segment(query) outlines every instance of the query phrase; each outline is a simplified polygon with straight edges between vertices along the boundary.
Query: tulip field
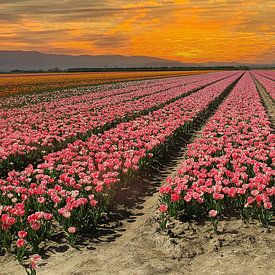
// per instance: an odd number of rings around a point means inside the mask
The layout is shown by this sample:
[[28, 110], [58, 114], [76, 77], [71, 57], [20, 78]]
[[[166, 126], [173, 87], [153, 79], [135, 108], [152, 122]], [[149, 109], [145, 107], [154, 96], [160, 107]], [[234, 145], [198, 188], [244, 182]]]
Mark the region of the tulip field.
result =
[[[24, 266], [29, 274], [35, 274], [43, 243], [50, 242], [53, 235], [63, 232], [71, 246], [77, 247], [79, 237], [95, 230], [112, 203], [113, 198], [136, 177], [136, 173], [142, 169], [150, 168], [156, 158], [165, 160], [174, 143], [188, 135], [195, 136], [186, 147], [186, 155], [175, 175], [166, 179], [166, 183], [159, 187], [160, 203], [158, 207], [160, 229], [166, 230], [169, 217], [182, 217], [211, 220], [215, 233], [219, 227], [219, 221], [224, 215], [237, 214], [245, 220], [259, 220], [264, 227], [269, 227], [274, 217], [275, 193], [274, 174], [275, 148], [275, 134], [263, 101], [253, 81], [258, 81], [274, 103], [275, 96], [274, 83], [275, 71], [218, 71], [209, 73], [173, 76], [168, 74], [166, 78], [140, 80], [94, 86], [76, 87], [75, 83], [59, 93], [55, 92], [35, 93], [32, 86], [30, 94], [25, 87], [23, 94], [0, 98], [0, 246], [6, 253], [10, 253]], [[201, 126], [201, 131], [193, 131]]]
[[[195, 215], [201, 217], [207, 215], [212, 219], [215, 230], [218, 222], [218, 217], [229, 211], [239, 211], [242, 217], [248, 220], [252, 218], [259, 219], [264, 226], [268, 227], [274, 215], [275, 191], [274, 181], [275, 139], [274, 129], [272, 129], [263, 105], [251, 77], [247, 72], [236, 85], [226, 100], [220, 106], [215, 114], [203, 128], [201, 136], [188, 145], [187, 158], [183, 162], [175, 177], [167, 179], [167, 184], [161, 187], [162, 201], [160, 208], [162, 212], [177, 216], [182, 210], [188, 215]], [[270, 96], [274, 90], [274, 83], [259, 74], [255, 73], [255, 77], [263, 84]]]
[[[20, 168], [24, 167], [24, 161], [22, 164], [22, 159], [33, 159], [43, 152], [53, 151], [53, 147], [65, 147], [66, 144], [80, 137], [85, 138], [91, 133], [96, 133], [122, 121], [127, 120], [131, 117], [134, 118], [140, 114], [145, 114], [189, 92], [207, 85], [220, 79], [221, 75], [218, 76], [212, 75], [199, 80], [197, 76], [162, 81], [158, 81], [150, 85], [141, 83], [138, 90], [134, 87], [107, 90], [100, 93], [88, 93], [82, 96], [63, 98], [58, 101], [42, 102], [38, 104], [31, 105], [20, 108], [6, 108], [0, 109], [1, 118], [0, 125], [1, 123], [0, 138], [2, 146], [0, 153], [0, 170], [6, 169], [10, 170], [15, 165]], [[24, 158], [18, 158], [18, 155], [24, 155]]]
[[110, 73], [106, 72], [80, 73], [43, 73], [21, 74], [0, 74], [0, 96], [4, 96], [33, 93], [34, 95], [43, 92], [43, 95], [47, 91], [53, 91], [57, 89], [63, 89], [82, 86], [88, 86], [100, 84], [115, 83], [125, 81], [145, 79], [167, 77], [172, 76], [197, 74], [199, 71], [154, 71], [134, 72], [128, 71], [130, 72], [114, 72]]

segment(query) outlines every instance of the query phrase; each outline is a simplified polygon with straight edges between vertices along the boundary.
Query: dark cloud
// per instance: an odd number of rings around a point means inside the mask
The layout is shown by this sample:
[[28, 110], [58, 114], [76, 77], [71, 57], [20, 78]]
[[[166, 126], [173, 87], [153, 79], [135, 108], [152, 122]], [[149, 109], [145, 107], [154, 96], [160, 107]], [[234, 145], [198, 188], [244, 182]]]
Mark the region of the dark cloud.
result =
[[[32, 18], [38, 18], [44, 16], [51, 18], [53, 20], [66, 20], [64, 21], [91, 19], [96, 18], [97, 20], [101, 17], [105, 18], [109, 16], [118, 16], [122, 13], [127, 13], [131, 12], [135, 13], [145, 9], [145, 7], [118, 7], [121, 5], [115, 5], [116, 1], [112, 1], [113, 5], [108, 5], [109, 1], [50, 1], [44, 2], [27, 0], [23, 2], [19, 1], [5, 1], [6, 5], [2, 5], [2, 11], [9, 15], [22, 15], [29, 16]], [[154, 6], [146, 6], [146, 9], [154, 9], [159, 8]], [[116, 2], [120, 3], [121, 1]]]
[[3, 4], [1, 5], [6, 4], [14, 4], [18, 3], [27, 2], [24, 0], [0, 0], [0, 5]]
[[40, 31], [30, 30], [26, 30], [17, 34], [13, 36], [2, 36], [0, 32], [0, 39], [2, 42], [7, 41], [17, 43], [21, 42], [26, 43], [37, 44], [41, 44], [41, 42], [45, 41], [49, 42], [50, 41], [55, 41], [57, 37], [64, 36], [70, 30], [63, 29], [61, 30], [46, 30]]
[[22, 18], [22, 16], [16, 14], [12, 14], [0, 13], [0, 23], [6, 24], [19, 22]]
[[92, 41], [94, 45], [99, 48], [108, 48], [125, 47], [125, 46], [129, 45], [129, 40], [127, 36], [122, 34], [111, 34], [113, 35], [104, 34], [102, 35], [96, 35], [92, 37], [91, 38], [91, 43]]

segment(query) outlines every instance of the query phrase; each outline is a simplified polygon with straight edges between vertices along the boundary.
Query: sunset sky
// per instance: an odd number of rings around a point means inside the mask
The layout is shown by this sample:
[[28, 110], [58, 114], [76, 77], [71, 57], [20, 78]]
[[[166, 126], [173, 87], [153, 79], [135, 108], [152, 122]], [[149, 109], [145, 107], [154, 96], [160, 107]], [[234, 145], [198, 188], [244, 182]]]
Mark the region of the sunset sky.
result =
[[172, 59], [187, 62], [226, 61], [233, 61], [257, 63], [275, 63], [275, 0], [267, 0], [244, 1], [238, 0], [147, 0], [141, 1], [135, 0], [100, 0], [96, 1], [80, 0], [59, 1], [55, 0], [40, 1], [34, 0], [0, 0], [0, 50], [32, 50], [50, 53], [80, 55], [78, 54], [87, 54], [95, 55], [102, 54], [143, 55]]

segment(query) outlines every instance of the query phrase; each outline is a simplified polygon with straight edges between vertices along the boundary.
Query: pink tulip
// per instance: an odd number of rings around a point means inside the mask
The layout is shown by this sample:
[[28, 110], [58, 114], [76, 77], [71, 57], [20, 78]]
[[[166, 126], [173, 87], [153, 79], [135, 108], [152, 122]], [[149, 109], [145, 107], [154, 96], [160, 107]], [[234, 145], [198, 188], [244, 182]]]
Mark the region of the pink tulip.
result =
[[28, 233], [25, 231], [23, 230], [18, 232], [18, 237], [21, 239], [25, 239], [27, 237]]
[[41, 259], [41, 257], [37, 254], [30, 256], [30, 267], [32, 270], [36, 270], [37, 266], [37, 264]]
[[209, 217], [212, 217], [213, 218], [217, 216], [218, 212], [217, 211], [212, 209], [212, 210], [209, 211]]
[[25, 244], [25, 243], [24, 239], [18, 239], [16, 243], [16, 246], [19, 248], [23, 247]]
[[163, 213], [167, 212], [168, 208], [168, 206], [164, 204], [161, 204], [159, 207], [159, 211]]
[[70, 227], [69, 226], [68, 231], [70, 234], [75, 234], [76, 232], [76, 227]]

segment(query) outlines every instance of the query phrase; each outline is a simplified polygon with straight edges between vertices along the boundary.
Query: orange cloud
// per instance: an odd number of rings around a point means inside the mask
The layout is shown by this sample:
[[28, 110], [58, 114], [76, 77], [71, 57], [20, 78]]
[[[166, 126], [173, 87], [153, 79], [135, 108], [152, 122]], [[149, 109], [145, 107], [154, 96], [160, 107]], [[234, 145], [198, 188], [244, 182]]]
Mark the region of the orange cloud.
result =
[[50, 0], [45, 2], [32, 0], [11, 0], [0, 2], [0, 49], [29, 50], [36, 50], [51, 53], [80, 54], [106, 54], [147, 55], [173, 59], [188, 62], [221, 61], [231, 61], [265, 63], [275, 62], [274, 50], [275, 46], [275, 2], [271, 0], [252, 0], [248, 1], [240, 0], [148, 0], [140, 1], [106, 0], [98, 1], [70, 0], [64, 1]]

